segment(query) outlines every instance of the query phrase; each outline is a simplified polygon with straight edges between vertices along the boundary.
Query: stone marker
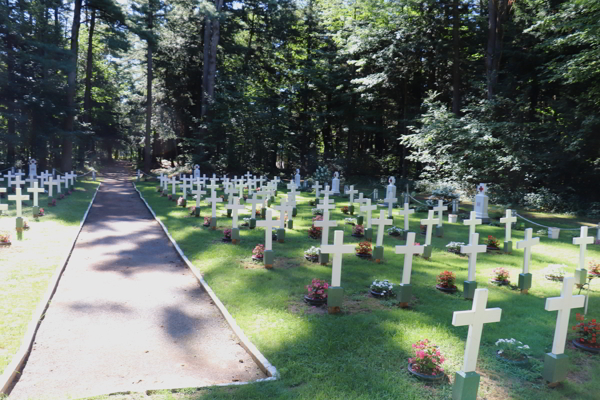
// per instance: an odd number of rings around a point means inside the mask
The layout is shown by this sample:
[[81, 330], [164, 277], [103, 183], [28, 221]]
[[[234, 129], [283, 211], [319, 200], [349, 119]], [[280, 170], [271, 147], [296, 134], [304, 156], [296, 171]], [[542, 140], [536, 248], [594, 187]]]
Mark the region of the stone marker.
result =
[[390, 176], [388, 180], [388, 185], [386, 189], [386, 198], [396, 198], [396, 187], [395, 185], [396, 181], [395, 177], [391, 176]]
[[339, 191], [340, 183], [339, 176], [339, 172], [335, 172], [332, 181], [332, 194], [340, 194], [340, 189]]
[[[22, 202], [30, 199], [30, 195], [22, 195], [20, 186], [15, 189], [16, 195], [9, 195], [8, 198], [9, 201], [16, 201], [16, 228], [17, 232], [22, 232], [23, 228], [22, 207]], [[21, 178], [18, 175], [17, 178]]]
[[233, 197], [233, 203], [226, 206], [227, 210], [232, 210], [232, 231], [231, 235], [232, 243], [235, 244], [239, 243], [240, 239], [238, 224], [238, 210], [244, 210], [245, 206], [239, 204], [239, 198]]
[[327, 300], [328, 308], [328, 312], [331, 314], [340, 313], [343, 301], [343, 287], [341, 287], [342, 254], [347, 254], [354, 253], [355, 250], [353, 245], [343, 245], [343, 240], [344, 230], [336, 230], [334, 233], [334, 241], [333, 245], [326, 245], [321, 247], [321, 252], [327, 254], [333, 254], [332, 267], [332, 280], [331, 285], [328, 290], [328, 296]]
[[573, 296], [573, 290], [575, 282], [575, 277], [564, 277], [563, 284], [560, 297], [546, 298], [545, 310], [550, 311], [558, 311], [552, 350], [552, 352], [545, 355], [544, 362], [544, 368], [542, 374], [543, 378], [553, 386], [566, 378], [568, 370], [568, 356], [564, 354], [571, 309], [583, 307], [585, 302], [585, 296], [581, 295]]
[[585, 262], [587, 245], [594, 243], [594, 236], [588, 236], [588, 227], [583, 225], [580, 229], [580, 237], [573, 238], [573, 245], [580, 245], [579, 262], [578, 267], [575, 271], [575, 284], [579, 285], [583, 285], [587, 282], [588, 272], [586, 268]]
[[35, 186], [26, 190], [30, 193], [33, 193], [33, 216], [35, 217], [39, 215], [39, 211], [38, 196], [39, 193], [43, 193], [46, 191], [42, 188], [40, 188], [39, 189], [37, 180], [32, 184]]
[[475, 197], [474, 211], [476, 212], [476, 217], [482, 220], [483, 223], [488, 224], [490, 220], [488, 213], [488, 206], [489, 198], [486, 194], [487, 188], [487, 184], [482, 183], [478, 186], [477, 193], [478, 193]]
[[197, 163], [194, 167], [194, 178], [200, 178], [201, 171], [200, 173], [200, 167]]
[[505, 217], [500, 218], [500, 222], [505, 224], [505, 238], [503, 251], [508, 254], [512, 254], [512, 240], [511, 233], [512, 223], [517, 223], [517, 217], [512, 215], [512, 210], [507, 209], [505, 213]]
[[463, 369], [455, 374], [455, 379], [453, 387], [452, 396], [452, 400], [476, 400], [479, 384], [480, 376], [475, 372], [482, 333], [484, 324], [489, 323], [500, 322], [502, 310], [499, 308], [486, 309], [488, 296], [488, 289], [476, 289], [474, 296], [472, 311], [458, 311], [453, 313], [452, 326], [469, 326], [465, 349]]
[[431, 257], [432, 251], [432, 247], [431, 243], [433, 227], [434, 224], [437, 224], [438, 220], [434, 216], [434, 210], [428, 210], [428, 219], [421, 219], [420, 222], [422, 225], [426, 225], [426, 236], [425, 247], [423, 255], [423, 258], [428, 259]]
[[436, 236], [439, 237], [443, 237], [443, 211], [449, 210], [448, 209], [448, 207], [443, 205], [443, 200], [438, 200], [438, 205], [432, 209], [432, 210], [438, 213], [438, 223], [436, 227]]
[[410, 209], [409, 203], [405, 201], [404, 206], [405, 207], [401, 210], [400, 215], [402, 215], [404, 220], [404, 232], [403, 236], [406, 237], [406, 235], [409, 230], [409, 215], [414, 213], [416, 209]]
[[383, 240], [385, 233], [385, 225], [393, 225], [393, 219], [385, 219], [385, 211], [381, 210], [380, 215], [378, 219], [372, 219], [371, 223], [378, 226], [378, 229], [376, 241], [376, 245], [373, 251], [373, 257], [379, 264], [383, 258], [384, 253]]
[[354, 213], [354, 204], [353, 206], [354, 200], [354, 195], [358, 193], [358, 192], [359, 191], [354, 189], [354, 185], [349, 186], [349, 190], [345, 191], [345, 194], [349, 195], [349, 211], [350, 215], [353, 215]]
[[471, 239], [473, 234], [475, 233], [475, 229], [476, 225], [478, 225], [482, 224], [482, 220], [477, 218], [476, 217], [476, 212], [471, 210], [470, 215], [470, 219], [466, 220], [463, 221], [463, 224], [469, 226], [469, 240]]
[[529, 272], [529, 265], [531, 261], [531, 247], [540, 243], [540, 238], [538, 237], [532, 238], [533, 229], [528, 227], [525, 231], [524, 240], [516, 242], [516, 249], [524, 249], [524, 253], [523, 272], [519, 276], [519, 286], [521, 293], [526, 294], [528, 293], [528, 289], [531, 288], [532, 280], [532, 276]]
[[35, 159], [30, 159], [29, 164], [29, 177], [31, 178], [35, 178], [37, 175], [37, 164]]
[[[325, 246], [329, 244], [328, 240], [329, 236], [329, 227], [337, 227], [337, 221], [329, 220], [329, 210], [335, 209], [335, 206], [331, 204], [326, 204], [324, 203], [319, 205], [316, 207], [323, 210], [323, 217], [322, 221], [315, 221], [314, 226], [322, 228], [321, 247]], [[329, 260], [329, 254], [319, 251], [319, 263], [322, 265], [326, 265]]]
[[272, 248], [272, 229], [277, 227], [279, 225], [279, 221], [272, 219], [272, 210], [267, 208], [266, 213], [265, 220], [259, 221], [256, 223], [258, 227], [265, 227], [265, 249], [263, 259], [265, 268], [269, 269], [273, 268], [274, 258], [274, 254]]
[[395, 254], [404, 254], [404, 262], [402, 283], [399, 288], [398, 298], [400, 302], [400, 307], [406, 308], [412, 297], [412, 286], [410, 282], [412, 268], [413, 254], [422, 255], [424, 251], [424, 246], [415, 245], [415, 232], [408, 232], [405, 246], [395, 246]]
[[476, 276], [476, 271], [477, 253], [485, 253], [487, 250], [487, 245], [478, 245], [479, 239], [479, 233], [474, 233], [470, 239], [468, 245], [461, 246], [460, 252], [463, 254], [468, 254], [469, 259], [468, 266], [468, 279], [464, 283], [463, 295], [465, 299], [473, 299], [477, 287]]
[[300, 187], [301, 180], [300, 171], [299, 169], [296, 169], [295, 181], [295, 185], [298, 187]]
[[211, 189], [211, 197], [206, 199], [206, 202], [211, 204], [212, 211], [211, 218], [211, 223], [210, 225], [212, 230], [215, 230], [217, 225], [217, 218], [216, 211], [217, 203], [223, 202], [223, 198], [217, 197], [216, 192], [213, 188], [218, 186], [213, 184], [208, 186], [206, 187]]

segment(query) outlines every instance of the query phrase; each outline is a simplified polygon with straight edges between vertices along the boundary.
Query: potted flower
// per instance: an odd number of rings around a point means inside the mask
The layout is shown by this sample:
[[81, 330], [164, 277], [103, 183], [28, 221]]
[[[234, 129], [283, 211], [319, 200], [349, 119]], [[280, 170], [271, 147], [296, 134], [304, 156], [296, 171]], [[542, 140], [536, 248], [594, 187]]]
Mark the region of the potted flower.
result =
[[232, 239], [231, 238], [232, 230], [230, 229], [225, 229], [223, 233], [224, 233], [224, 237], [222, 239], [223, 242], [231, 242]]
[[312, 214], [315, 215], [323, 215], [323, 209], [315, 208], [312, 209]]
[[326, 281], [317, 279], [316, 278], [311, 281], [311, 284], [304, 286], [308, 291], [308, 295], [304, 295], [304, 301], [309, 304], [315, 306], [319, 306], [325, 304], [327, 300], [327, 295], [326, 291], [329, 287], [329, 285]]
[[316, 262], [318, 261], [320, 248], [313, 246], [312, 245], [309, 249], [304, 251], [304, 258], [311, 262]]
[[427, 226], [425, 225], [420, 225], [420, 233], [423, 235], [427, 234], [426, 233]]
[[313, 239], [321, 239], [322, 233], [322, 228], [320, 227], [315, 227], [313, 224], [308, 231], [308, 233], [309, 237]]
[[250, 218], [243, 218], [243, 222], [241, 224], [242, 227], [249, 227], [250, 225]]
[[30, 226], [27, 219], [23, 219], [23, 230], [29, 230], [30, 228]]
[[65, 195], [61, 193], [59, 196], [59, 200], [61, 200], [65, 198]]
[[546, 279], [554, 281], [563, 281], [565, 274], [565, 269], [567, 266], [563, 264], [550, 264], [546, 270], [546, 271], [545, 275]]
[[393, 289], [395, 285], [387, 280], [388, 279], [381, 281], [376, 279], [370, 286], [370, 294], [374, 297], [379, 298], [383, 298], [394, 297], [395, 295]]
[[167, 196], [169, 201], [172, 201], [173, 199], [173, 198], [172, 194], [168, 194]]
[[177, 201], [177, 206], [186, 207], [187, 201], [183, 197], [179, 197]]
[[387, 231], [390, 236], [398, 237], [403, 235], [404, 231], [404, 230], [399, 228], [395, 226], [389, 227]]
[[372, 244], [367, 241], [363, 241], [365, 242], [360, 242], [356, 248], [356, 256], [360, 257], [361, 258], [370, 259], [372, 255]]
[[356, 222], [354, 218], [345, 218], [344, 220], [347, 225], [351, 225], [352, 226], [356, 225]]
[[362, 238], [364, 235], [364, 226], [362, 225], [355, 225], [352, 231], [353, 231], [352, 235], [353, 237]]
[[203, 226], [206, 227], [210, 227], [211, 223], [211, 217], [204, 217], [204, 221]]
[[496, 268], [492, 271], [493, 273], [493, 279], [490, 280], [491, 283], [501, 286], [502, 285], [506, 285], [510, 284], [510, 279], [509, 281], [510, 274], [508, 270], [504, 268], [500, 267], [501, 268]]
[[437, 276], [437, 281], [438, 283], [435, 288], [443, 292], [449, 293], [453, 293], [457, 291], [457, 287], [454, 283], [456, 279], [455, 273], [448, 271], [444, 271]]
[[265, 248], [263, 244], [259, 244], [253, 249], [252, 254], [253, 252], [252, 260], [256, 262], [262, 262], [264, 258], [264, 254]]
[[444, 356], [440, 353], [439, 348], [426, 339], [417, 342], [411, 346], [415, 349], [415, 357], [409, 358], [409, 362], [408, 369], [410, 373], [423, 380], [432, 381], [441, 381], [444, 377], [444, 370], [441, 366], [445, 360]]
[[39, 208], [38, 216], [40, 217], [45, 215], [45, 210], [43, 208]]
[[597, 277], [600, 277], [600, 261], [594, 260], [590, 260], [589, 265], [588, 274], [590, 279]]
[[516, 365], [521, 365], [528, 364], [529, 360], [528, 350], [531, 348], [529, 346], [513, 338], [509, 339], [500, 339], [494, 344], [499, 348], [496, 352], [497, 358], [508, 363]]
[[577, 339], [573, 339], [572, 342], [574, 346], [580, 349], [594, 353], [600, 353], [600, 345], [597, 341], [597, 335], [600, 335], [600, 324], [596, 322], [596, 319], [593, 319], [589, 322], [585, 322], [585, 316], [577, 313], [576, 318], [579, 322], [571, 328], [577, 333]]
[[260, 218], [261, 216], [262, 208], [260, 207], [255, 210], [255, 218]]
[[47, 203], [49, 204], [47, 205], [52, 206], [56, 206], [56, 199], [53, 199]]
[[344, 214], [348, 214], [349, 212], [349, 207], [347, 206], [345, 206], [341, 208], [341, 210]]
[[461, 255], [462, 253], [460, 252], [461, 248], [461, 246], [463, 246], [466, 244], [463, 242], [451, 242], [446, 245], [447, 251], [456, 254]]
[[11, 238], [10, 233], [6, 232], [0, 232], [0, 246], [5, 246], [7, 247], [11, 245]]
[[487, 250], [491, 250], [493, 251], [500, 250], [499, 245], [499, 240], [495, 237], [491, 235], [488, 235], [488, 237], [486, 241], [485, 241], [487, 246]]

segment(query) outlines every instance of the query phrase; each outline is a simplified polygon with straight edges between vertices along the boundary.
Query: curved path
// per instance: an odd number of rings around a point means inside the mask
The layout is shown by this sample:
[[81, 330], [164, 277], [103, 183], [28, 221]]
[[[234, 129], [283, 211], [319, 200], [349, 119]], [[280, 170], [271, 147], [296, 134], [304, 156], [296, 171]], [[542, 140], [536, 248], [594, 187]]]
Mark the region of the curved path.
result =
[[35, 339], [35, 343], [22, 375], [11, 392], [8, 400], [78, 398], [117, 392], [170, 388], [194, 387], [259, 379], [266, 377], [242, 347], [214, 304], [182, 261], [135, 191], [124, 169], [120, 168], [106, 174], [71, 257]]

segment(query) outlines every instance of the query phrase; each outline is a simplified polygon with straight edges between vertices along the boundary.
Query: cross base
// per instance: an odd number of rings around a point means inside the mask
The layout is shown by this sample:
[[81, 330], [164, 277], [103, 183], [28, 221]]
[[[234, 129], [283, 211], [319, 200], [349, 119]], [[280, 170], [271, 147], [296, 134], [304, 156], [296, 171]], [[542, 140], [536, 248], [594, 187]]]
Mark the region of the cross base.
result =
[[526, 294], [529, 288], [530, 289], [532, 285], [532, 274], [530, 273], [520, 273], [519, 276], [518, 285], [520, 290]]
[[363, 225], [364, 221], [364, 216], [358, 216], [357, 219], [357, 225]]
[[264, 253], [263, 259], [264, 265], [266, 269], [271, 269], [273, 268], [274, 260], [274, 251], [272, 250], [265, 250]]
[[364, 230], [364, 236], [366, 241], [372, 242], [373, 235], [373, 231], [372, 228], [368, 228]]
[[194, 207], [193, 214], [196, 217], [200, 217], [200, 207]]
[[267, 207], [271, 207], [271, 206], [273, 202], [273, 201], [270, 197], [267, 202]]
[[463, 295], [465, 299], [467, 299], [471, 300], [474, 298], [475, 290], [477, 287], [477, 282], [475, 281], [464, 281], [463, 291]]
[[476, 400], [480, 380], [480, 376], [475, 372], [470, 372], [458, 371], [455, 375], [455, 379], [452, 392], [452, 400]]
[[287, 223], [287, 229], [293, 229], [293, 220], [288, 220]]
[[39, 216], [39, 206], [34, 206], [32, 209], [33, 217], [36, 218]]
[[285, 239], [285, 229], [280, 229], [282, 228], [278, 229], [277, 230], [277, 241], [280, 243], [284, 243]]
[[443, 226], [436, 226], [435, 231], [436, 238], [437, 237], [443, 237]]
[[449, 214], [448, 217], [448, 222], [451, 223], [457, 223], [458, 219], [458, 215], [456, 214]]
[[349, 208], [349, 214], [352, 215], [354, 214], [355, 209], [353, 205], [350, 205]]
[[256, 220], [255, 218], [251, 218], [249, 223], [249, 227], [250, 229], [254, 229], [256, 226]]
[[512, 252], [512, 241], [504, 241], [504, 243], [503, 252], [507, 254], [511, 254]]
[[210, 226], [212, 230], [215, 230], [217, 225], [217, 220], [216, 215], [215, 217], [211, 217], [210, 222]]
[[239, 228], [232, 228], [231, 237], [233, 245], [234, 244], [238, 244], [240, 240], [240, 235]]
[[425, 245], [424, 247], [424, 251], [422, 255], [423, 258], [427, 259], [431, 258], [433, 247], [432, 245]]
[[227, 217], [230, 218], [231, 218], [232, 214], [232, 209], [227, 209]]
[[585, 269], [577, 269], [574, 271], [575, 283], [577, 285], [584, 285], [587, 281], [588, 271]]
[[293, 207], [292, 212], [292, 217], [296, 217], [297, 215], [297, 208], [295, 207]]
[[384, 251], [384, 247], [382, 246], [375, 246], [373, 252], [373, 257], [377, 263], [380, 263], [383, 259]]
[[53, 197], [49, 196], [48, 199], [48, 205], [49, 205], [51, 206], [53, 202], [54, 198], [53, 200]]
[[[400, 302], [400, 306], [403, 307], [407, 307], [412, 297], [412, 285], [410, 284], [400, 284], [398, 287], [397, 293], [397, 297]], [[402, 304], [406, 304], [406, 306], [402, 306]]]
[[341, 287], [329, 287], [327, 292], [328, 296], [327, 301], [328, 310], [329, 314], [335, 314], [341, 312], [341, 309], [343, 301], [344, 289]]
[[323, 253], [319, 252], [319, 258], [318, 260], [321, 265], [327, 265], [329, 261], [329, 254], [327, 253]]
[[542, 374], [543, 378], [547, 381], [551, 383], [557, 383], [566, 379], [567, 374], [568, 370], [568, 356], [564, 354], [557, 355], [552, 353], [546, 353], [544, 359], [544, 366]]
[[19, 232], [23, 231], [24, 223], [24, 221], [22, 217], [17, 217], [16, 220], [16, 228], [17, 232]]
[[264, 208], [261, 208], [261, 218], [264, 219], [265, 219], [266, 215], [266, 208], [262, 207]]

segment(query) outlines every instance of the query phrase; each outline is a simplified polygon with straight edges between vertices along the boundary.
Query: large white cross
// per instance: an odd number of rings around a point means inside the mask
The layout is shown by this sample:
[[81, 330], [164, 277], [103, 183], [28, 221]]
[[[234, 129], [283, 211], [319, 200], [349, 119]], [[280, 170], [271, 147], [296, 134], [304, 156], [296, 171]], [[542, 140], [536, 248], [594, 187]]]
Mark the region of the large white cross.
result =
[[406, 245], [402, 246], [395, 246], [395, 254], [404, 254], [404, 259], [403, 276], [402, 283], [407, 285], [410, 284], [411, 272], [412, 268], [413, 256], [415, 254], [424, 254], [424, 246], [415, 245], [415, 233], [410, 231], [407, 235]]
[[443, 205], [443, 200], [438, 200], [438, 206], [433, 208], [434, 211], [438, 213], [438, 227], [441, 227], [443, 222], [443, 211], [449, 210], [448, 209], [448, 207]]
[[53, 197], [53, 186], [58, 186], [59, 190], [60, 188], [60, 183], [59, 181], [55, 181], [51, 175], [48, 178], [47, 182], [45, 184], [50, 187], [48, 189], [49, 197]]
[[484, 324], [489, 323], [500, 322], [502, 310], [499, 308], [486, 309], [488, 296], [488, 289], [476, 289], [475, 292], [471, 311], [458, 311], [453, 313], [452, 325], [457, 326], [469, 326], [465, 349], [463, 372], [475, 372], [482, 333]]
[[479, 233], [474, 233], [471, 237], [468, 245], [461, 246], [461, 253], [468, 254], [469, 259], [468, 266], [468, 281], [474, 281], [475, 279], [476, 271], [477, 253], [485, 253], [487, 250], [487, 245], [478, 245], [479, 239]]
[[12, 171], [8, 171], [8, 172], [4, 177], [8, 178], [7, 185], [8, 187], [12, 186], [12, 180], [15, 176]]
[[410, 209], [409, 203], [404, 203], [404, 208], [400, 211], [400, 215], [402, 215], [404, 220], [404, 231], [408, 231], [409, 229], [409, 215], [414, 213], [415, 211], [414, 209]]
[[320, 197], [320, 189], [324, 186], [320, 185], [319, 186], [319, 181], [315, 181], [315, 184], [311, 187], [316, 190], [316, 192], [315, 197], [318, 198]]
[[241, 182], [236, 185], [238, 186], [236, 186], [239, 192], [239, 199], [243, 199], [244, 190], [247, 185], [243, 182]]
[[21, 180], [21, 176], [17, 174], [14, 180], [10, 185], [13, 185], [19, 188], [23, 185], [25, 185], [25, 182]]
[[160, 179], [160, 186], [162, 190], [166, 190], [167, 189], [168, 177], [161, 174]]
[[245, 175], [247, 180], [249, 181], [252, 176], [252, 175], [248, 170], [247, 173]]
[[191, 189], [193, 188], [193, 184], [191, 182], [192, 178], [188, 178], [184, 177], [179, 185], [181, 186], [183, 193], [183, 199], [187, 199], [187, 189]]
[[17, 203], [16, 204], [17, 217], [22, 217], [22, 201], [26, 201], [29, 200], [30, 196], [28, 195], [22, 195], [21, 193], [21, 189], [22, 188], [18, 187], [15, 190], [16, 194], [14, 195], [9, 195], [8, 197], [8, 201], [13, 200]]
[[176, 176], [173, 176], [170, 181], [170, 183], [172, 187], [172, 196], [175, 196], [176, 194], [176, 187], [178, 183]]
[[563, 284], [560, 297], [548, 298], [546, 299], [545, 310], [550, 311], [558, 311], [557, 319], [553, 344], [552, 353], [558, 355], [564, 353], [571, 309], [583, 307], [585, 302], [585, 295], [579, 295], [573, 296], [573, 289], [575, 281], [575, 277], [564, 277]]
[[383, 200], [388, 204], [388, 217], [390, 217], [391, 218], [393, 214], [393, 210], [394, 204], [395, 203], [398, 201], [398, 198], [395, 198], [387, 197]]
[[372, 199], [369, 198], [365, 199], [365, 206], [360, 206], [360, 210], [365, 212], [366, 214], [366, 227], [367, 229], [371, 228], [372, 220], [371, 222], [372, 211], [376, 210], [377, 209], [377, 205], [371, 205], [371, 200]]
[[585, 263], [586, 249], [588, 244], [594, 244], [594, 236], [588, 236], [588, 227], [583, 225], [580, 229], [580, 237], [573, 238], [573, 245], [580, 245], [579, 264], [579, 270], [585, 269]]
[[272, 219], [273, 215], [271, 209], [267, 209], [266, 212], [265, 220], [260, 220], [255, 223], [259, 227], [265, 227], [265, 250], [272, 250], [272, 229], [277, 227], [279, 225], [279, 221]]
[[70, 173], [66, 173], [65, 176], [65, 178], [70, 180], [70, 185], [73, 186], [74, 184], [74, 178], [78, 177], [77, 176], [77, 174], [72, 171]]
[[212, 193], [217, 193], [214, 191], [218, 190], [219, 186], [219, 185], [216, 184], [216, 179], [211, 179], [211, 184], [206, 186], [206, 188], [211, 190], [211, 195], [212, 197]]
[[328, 245], [329, 229], [331, 227], [337, 227], [337, 221], [333, 220], [329, 220], [329, 210], [330, 208], [334, 209], [335, 207], [332, 205], [328, 205], [322, 204], [316, 207], [324, 209], [323, 215], [323, 219], [320, 221], [315, 221], [314, 224], [317, 227], [321, 227], [322, 229], [321, 246]]
[[278, 211], [280, 212], [279, 226], [280, 230], [285, 228], [285, 213], [287, 210], [287, 202], [285, 198], [284, 197], [281, 201], [279, 206], [274, 206], [273, 208]]
[[30, 188], [32, 188], [34, 182], [38, 182], [38, 179], [35, 177], [30, 177], [26, 179], [25, 178], [25, 182], [29, 183]]
[[60, 195], [61, 191], [61, 184], [64, 183], [65, 183], [66, 186], [66, 180], [65, 178], [60, 176], [61, 175], [57, 175], [56, 178], [56, 182], [58, 183], [57, 187], [57, 191]]
[[532, 238], [533, 229], [528, 227], [525, 231], [524, 240], [516, 242], [516, 249], [524, 249], [524, 257], [523, 272], [524, 274], [528, 273], [529, 267], [531, 260], [531, 247], [540, 243], [540, 238], [538, 237]]
[[478, 225], [482, 224], [482, 219], [477, 219], [476, 216], [476, 212], [471, 210], [470, 215], [470, 219], [466, 220], [463, 221], [463, 224], [469, 226], [469, 240], [475, 232], [475, 228], [477, 224]]
[[434, 211], [429, 209], [428, 214], [428, 218], [426, 219], [421, 219], [420, 222], [422, 225], [426, 225], [426, 238], [425, 245], [431, 245], [432, 233], [432, 226], [438, 222], [437, 218], [434, 218]]
[[232, 215], [232, 228], [238, 228], [238, 211], [241, 210], [245, 209], [245, 206], [239, 204], [239, 198], [235, 197], [233, 197], [233, 203], [226, 206], [227, 209], [231, 209], [233, 210]]
[[297, 186], [294, 181], [290, 181], [290, 183], [286, 185], [286, 186], [288, 190], [292, 190], [296, 191], [294, 190], [298, 187]]
[[252, 204], [252, 211], [251, 218], [255, 218], [256, 214], [256, 208], [257, 204], [261, 204], [262, 202], [263, 201], [257, 198], [257, 193], [255, 193], [252, 195], [252, 199], [249, 199], [245, 202]]
[[26, 190], [30, 193], [33, 193], [33, 206], [35, 207], [39, 206], [38, 203], [38, 194], [40, 193], [44, 193], [44, 189], [38, 187], [38, 182], [36, 179], [34, 183], [33, 181], [33, 187]]
[[328, 254], [333, 254], [332, 267], [332, 286], [337, 287], [341, 286], [341, 277], [342, 259], [342, 255], [352, 253], [355, 251], [354, 246], [350, 245], [343, 245], [343, 240], [344, 230], [336, 230], [334, 233], [334, 241], [333, 245], [326, 245], [321, 247], [321, 253]]
[[394, 220], [390, 219], [386, 219], [385, 216], [385, 211], [381, 210], [380, 213], [380, 217], [377, 219], [373, 219], [371, 223], [378, 226], [377, 238], [376, 241], [376, 246], [383, 246], [384, 230], [386, 225], [392, 225]]
[[265, 180], [264, 176], [261, 175], [257, 180], [258, 181], [260, 185], [258, 186], [261, 187], [262, 189], [263, 183]]
[[202, 185], [199, 179], [197, 179], [195, 183], [196, 185], [196, 189], [192, 190], [192, 194], [194, 194], [196, 198], [196, 207], [200, 207], [200, 202], [202, 198], [206, 193], [206, 191], [202, 190]]
[[354, 185], [351, 185], [349, 189], [349, 190], [346, 191], [345, 194], [349, 195], [349, 204], [352, 205], [353, 205], [354, 199], [354, 195], [358, 193], [358, 192], [359, 191], [354, 189]]
[[517, 216], [513, 217], [512, 214], [512, 210], [508, 209], [507, 208], [505, 215], [505, 217], [501, 218], [500, 217], [500, 222], [506, 224], [505, 227], [505, 241], [511, 241], [512, 238], [511, 233], [512, 223], [516, 223], [517, 221]]
[[219, 197], [216, 196], [216, 191], [212, 190], [211, 191], [211, 197], [205, 200], [207, 203], [211, 203], [212, 211], [212, 219], [216, 218], [216, 211], [217, 203], [219, 203], [223, 201], [223, 199]]

